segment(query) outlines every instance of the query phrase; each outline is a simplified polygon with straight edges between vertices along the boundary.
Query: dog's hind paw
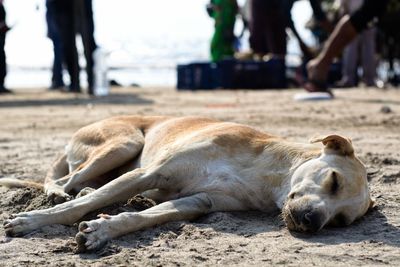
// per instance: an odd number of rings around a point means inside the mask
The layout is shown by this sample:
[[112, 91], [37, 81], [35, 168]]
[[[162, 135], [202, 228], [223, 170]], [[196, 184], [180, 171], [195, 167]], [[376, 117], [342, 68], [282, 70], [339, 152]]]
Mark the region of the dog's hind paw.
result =
[[86, 187], [82, 189], [76, 196], [76, 198], [79, 198], [89, 194], [95, 191], [96, 189], [90, 187]]
[[73, 198], [72, 196], [66, 193], [62, 192], [50, 192], [49, 194], [48, 192], [48, 197], [47, 197], [51, 202], [55, 204], [59, 204], [72, 200]]
[[97, 250], [103, 247], [110, 238], [108, 231], [107, 223], [107, 219], [102, 218], [86, 222], [81, 222], [79, 225], [79, 232], [75, 237], [78, 247], [77, 252], [81, 253], [81, 252]]

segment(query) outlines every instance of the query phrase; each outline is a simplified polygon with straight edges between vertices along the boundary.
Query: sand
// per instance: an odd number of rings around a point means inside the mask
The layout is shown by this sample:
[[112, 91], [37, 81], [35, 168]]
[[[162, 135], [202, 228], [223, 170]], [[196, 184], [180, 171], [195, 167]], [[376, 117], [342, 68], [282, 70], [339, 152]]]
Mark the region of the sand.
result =
[[[113, 88], [109, 97], [93, 99], [83, 95], [73, 95], [41, 90], [17, 90], [15, 95], [0, 95], [0, 177], [10, 177], [43, 181], [45, 173], [58, 153], [62, 151], [71, 134], [82, 126], [107, 117], [124, 114], [165, 115], [200, 115], [247, 124], [272, 133], [284, 136], [292, 140], [305, 142], [317, 134], [339, 133], [352, 138], [356, 152], [366, 164], [372, 193], [376, 201], [376, 207], [360, 220], [346, 228], [326, 228], [315, 234], [301, 234], [289, 232], [277, 213], [268, 215], [257, 211], [210, 214], [193, 221], [174, 222], [130, 234], [111, 241], [101, 250], [93, 253], [77, 254], [74, 238], [78, 227], [57, 225], [47, 226], [22, 238], [5, 238], [4, 231], [0, 226], [0, 266], [212, 266], [216, 265], [245, 266], [251, 265], [262, 266], [276, 265], [295, 266], [374, 266], [383, 265], [400, 266], [400, 90], [353, 89], [336, 91], [336, 99], [331, 101], [305, 102], [295, 102], [292, 97], [301, 90], [273, 91], [213, 91], [179, 92], [171, 88]], [[0, 188], [0, 223], [13, 213], [50, 206], [43, 193], [35, 189], [10, 189]], [[108, 207], [108, 211], [116, 213], [140, 208], [132, 201]]]

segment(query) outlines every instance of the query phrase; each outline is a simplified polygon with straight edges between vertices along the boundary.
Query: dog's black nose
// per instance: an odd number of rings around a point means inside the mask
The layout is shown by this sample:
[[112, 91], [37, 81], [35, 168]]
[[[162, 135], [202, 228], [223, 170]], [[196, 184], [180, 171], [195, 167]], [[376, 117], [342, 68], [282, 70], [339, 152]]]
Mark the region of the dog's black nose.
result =
[[319, 230], [321, 226], [321, 216], [319, 212], [315, 211], [308, 211], [302, 214], [301, 223], [308, 231], [310, 231], [314, 232]]

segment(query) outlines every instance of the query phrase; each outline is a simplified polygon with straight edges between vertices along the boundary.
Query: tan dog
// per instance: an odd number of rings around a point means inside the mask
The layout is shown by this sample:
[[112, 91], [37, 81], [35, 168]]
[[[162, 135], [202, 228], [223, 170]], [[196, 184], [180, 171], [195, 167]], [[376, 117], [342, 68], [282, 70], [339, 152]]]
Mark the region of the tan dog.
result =
[[[311, 142], [322, 142], [325, 146], [322, 150], [315, 145], [295, 143], [259, 131], [244, 125], [195, 117], [181, 118], [125, 116], [107, 119], [82, 128], [74, 136], [66, 148], [65, 154], [55, 161], [45, 180], [44, 188], [46, 193], [57, 202], [71, 200], [48, 209], [20, 213], [3, 224], [7, 235], [18, 236], [48, 224], [73, 224], [89, 212], [119, 201], [124, 201], [141, 192], [161, 204], [140, 212], [126, 212], [115, 216], [101, 215], [99, 219], [80, 223], [76, 240], [82, 250], [98, 249], [108, 240], [141, 229], [174, 220], [188, 220], [213, 211], [240, 211], [253, 209], [269, 211], [279, 208], [289, 229], [300, 231], [316, 231], [329, 223], [347, 225], [366, 213], [371, 203], [364, 166], [355, 156], [351, 142], [344, 137], [332, 135], [316, 139]], [[2, 185], [26, 185], [11, 179], [0, 179]], [[78, 192], [80, 197], [73, 200], [71, 194]], [[97, 188], [94, 192], [85, 187]]]

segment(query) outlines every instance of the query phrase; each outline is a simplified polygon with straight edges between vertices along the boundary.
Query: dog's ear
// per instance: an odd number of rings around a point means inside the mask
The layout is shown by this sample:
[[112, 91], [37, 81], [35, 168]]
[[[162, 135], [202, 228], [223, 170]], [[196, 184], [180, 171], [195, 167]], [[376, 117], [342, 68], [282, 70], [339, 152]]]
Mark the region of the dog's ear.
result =
[[325, 144], [324, 152], [327, 154], [337, 154], [345, 156], [350, 156], [354, 155], [354, 150], [350, 139], [334, 134], [335, 135], [331, 135], [325, 136], [312, 138], [310, 141], [311, 143], [322, 142], [324, 146]]

